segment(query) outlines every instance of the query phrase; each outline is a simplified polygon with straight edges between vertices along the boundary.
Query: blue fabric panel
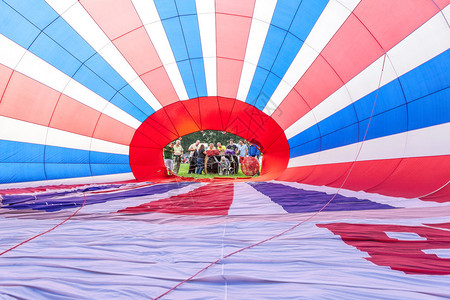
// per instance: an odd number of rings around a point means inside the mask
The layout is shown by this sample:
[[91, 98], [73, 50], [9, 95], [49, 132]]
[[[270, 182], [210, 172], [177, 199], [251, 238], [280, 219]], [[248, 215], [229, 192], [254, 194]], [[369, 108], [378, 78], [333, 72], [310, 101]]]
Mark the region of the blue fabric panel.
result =
[[[450, 88], [446, 88], [446, 89], [422, 98], [412, 102], [408, 103], [408, 129], [411, 130], [422, 128], [445, 123], [450, 122]], [[449, 139], [450, 135], [442, 138]]]
[[27, 19], [41, 30], [43, 30], [49, 24], [59, 16], [51, 7], [47, 5], [45, 1], [41, 0], [3, 0], [7, 3], [17, 11], [25, 18]]
[[70, 77], [71, 77], [75, 74], [82, 64], [79, 60], [78, 60], [70, 53], [59, 45], [45, 34], [41, 34], [29, 48], [29, 51], [33, 53], [58, 69]]
[[189, 58], [185, 42], [186, 42], [181, 26], [179, 18], [170, 18], [172, 19], [163, 20], [162, 22], [168, 39], [176, 61], [180, 61], [185, 60]]
[[450, 50], [447, 50], [439, 55], [418, 67], [403, 75], [400, 79], [408, 102], [428, 95], [435, 92], [446, 88], [450, 86]]
[[188, 16], [184, 16], [180, 17], [180, 20], [184, 37], [186, 44], [189, 58], [202, 58], [203, 56], [202, 51], [201, 40], [197, 15], [192, 15]]
[[0, 140], [0, 162], [11, 163], [44, 163], [44, 145], [35, 144], [19, 142], [3, 140]]
[[321, 136], [321, 151], [334, 148], [343, 146], [358, 142], [358, 124], [354, 124], [345, 128], [343, 128], [325, 136]]
[[111, 99], [115, 95], [116, 91], [109, 85], [100, 77], [91, 70], [84, 65], [82, 65], [78, 71], [77, 71], [73, 77], [78, 82], [92, 90], [94, 92], [107, 100]]
[[303, 41], [305, 41], [310, 32], [325, 8], [329, 1], [330, 0], [303, 0], [301, 3], [299, 8], [290, 27], [289, 31]]
[[46, 34], [59, 45], [71, 53], [75, 57], [80, 61], [83, 62], [87, 60], [96, 53], [94, 49], [89, 45], [87, 43], [80, 35], [61, 18], [58, 18], [45, 29], [44, 32]]
[[129, 164], [91, 164], [92, 175], [94, 176], [101, 175], [116, 174], [123, 173], [127, 173], [131, 172], [131, 169]]
[[124, 87], [128, 83], [124, 79], [120, 77], [120, 75], [97, 53], [89, 58], [84, 64], [91, 70], [102, 78], [109, 85], [117, 91]]
[[91, 176], [91, 171], [89, 165], [90, 164], [63, 163], [45, 163], [45, 169], [47, 180], [67, 178], [71, 178], [84, 177]]
[[262, 88], [269, 72], [269, 71], [260, 67], [257, 67], [247, 96], [246, 103], [248, 103], [254, 105], [256, 102]]
[[90, 154], [90, 160], [91, 164], [110, 164], [108, 163], [115, 164], [129, 164], [129, 156], [127, 155], [116, 154], [110, 153], [97, 152], [91, 151]]
[[277, 87], [281, 79], [274, 74], [273, 73], [269, 73], [269, 74], [264, 85], [262, 89], [255, 105], [258, 109], [263, 110], [269, 101], [271, 96]]
[[[374, 115], [371, 120], [369, 128], [367, 133], [366, 140], [382, 137], [407, 131], [407, 117], [406, 104], [378, 115]], [[369, 118], [364, 120], [360, 122], [359, 139], [358, 141], [362, 141], [366, 132]]]
[[300, 146], [296, 147], [290, 149], [290, 158], [291, 158], [308, 154], [317, 152], [321, 150], [321, 143], [320, 139], [316, 139], [306, 143]]
[[[196, 14], [196, 7], [195, 0], [175, 0], [178, 12], [179, 15], [183, 15]], [[166, 1], [163, 2], [166, 3]]]
[[135, 106], [132, 104], [125, 98], [120, 94], [122, 93], [116, 93], [110, 102], [118, 107], [123, 110], [127, 112], [132, 116], [138, 120], [142, 122], [149, 116], [145, 114]]
[[154, 0], [154, 2], [161, 20], [166, 20], [164, 19], [172, 18], [178, 16], [178, 14], [177, 7], [174, 1], [175, 0]]
[[14, 41], [21, 46], [27, 49], [38, 35], [39, 35], [40, 31], [37, 27], [25, 19], [8, 5], [0, 0], [0, 33], [4, 35], [10, 39]]
[[127, 84], [120, 90], [120, 94], [126, 98], [129, 101], [137, 108], [147, 116], [148, 116], [154, 113], [154, 109], [128, 84]]
[[202, 58], [198, 58], [200, 59], [191, 59], [190, 61], [193, 72], [195, 77], [195, 81], [197, 89], [197, 93], [199, 97], [202, 97], [207, 96], [206, 75], [205, 76], [204, 62]]
[[268, 70], [272, 68], [274, 61], [284, 41], [287, 31], [271, 25], [269, 28], [263, 48], [261, 52], [260, 57], [258, 63], [258, 67]]
[[181, 61], [177, 62], [178, 67], [182, 75], [184, 84], [189, 97], [190, 99], [198, 97], [197, 91], [195, 83], [195, 80], [193, 76], [191, 65], [189, 60], [184, 60], [186, 61]]
[[[406, 103], [403, 92], [402, 93], [402, 88], [398, 80], [395, 80], [380, 88], [377, 97], [377, 92], [375, 91], [362, 98], [354, 103], [354, 106], [359, 120], [361, 120], [369, 118], [373, 109], [374, 110], [373, 115], [376, 115], [386, 111], [405, 104]], [[374, 107], [373, 107], [375, 99], [378, 99]]]
[[273, 25], [285, 30], [288, 30], [300, 4], [303, 0], [278, 0], [275, 9], [271, 22]]
[[310, 141], [318, 139], [320, 137], [320, 133], [318, 125], [314, 125], [304, 131], [300, 133], [288, 140], [289, 146], [291, 148], [301, 145]]
[[42, 163], [0, 163], [0, 183], [9, 183], [20, 182], [33, 181], [44, 180], [47, 178], [45, 177], [44, 164]]
[[290, 33], [288, 33], [278, 54], [276, 58], [273, 66], [271, 71], [281, 78], [283, 77], [303, 44], [303, 42], [296, 37]]
[[358, 122], [355, 115], [355, 110], [351, 104], [343, 109], [327, 118], [318, 123], [320, 130], [321, 135], [326, 135], [337, 130], [338, 129], [343, 128]]
[[74, 164], [89, 164], [89, 151], [76, 149], [58, 147], [50, 146], [46, 146], [45, 153], [45, 163], [51, 163]]

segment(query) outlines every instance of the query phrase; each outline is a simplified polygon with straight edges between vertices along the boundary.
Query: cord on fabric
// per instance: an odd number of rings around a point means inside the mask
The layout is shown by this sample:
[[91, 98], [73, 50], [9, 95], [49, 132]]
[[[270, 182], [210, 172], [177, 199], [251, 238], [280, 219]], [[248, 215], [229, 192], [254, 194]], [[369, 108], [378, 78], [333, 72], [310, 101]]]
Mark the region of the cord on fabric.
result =
[[242, 248], [228, 254], [212, 262], [188, 278], [185, 279], [174, 286], [170, 289], [153, 299], [157, 300], [161, 298], [177, 288], [186, 282], [191, 280], [204, 271], [213, 266], [222, 260], [227, 258], [231, 256], [269, 241], [279, 237], [291, 231], [305, 223], [309, 221], [323, 211], [335, 198], [341, 190], [345, 184], [349, 177], [358, 159], [367, 136], [367, 135], [374, 112], [379, 92], [381, 85], [382, 77], [384, 70], [386, 58], [387, 54], [385, 52], [383, 59], [382, 68], [377, 88], [374, 102], [372, 108], [371, 114], [369, 118], [367, 127], [356, 156], [351, 165], [344, 180], [339, 188], [327, 203], [319, 210], [304, 220], [277, 234], [266, 239], [262, 240], [258, 242]]
[[51, 228], [32, 237], [19, 243], [12, 247], [0, 253], [0, 256], [7, 253], [16, 248], [26, 243], [31, 241], [36, 238], [45, 234], [52, 231], [72, 218], [73, 217], [85, 206], [86, 202], [86, 196], [83, 192], [84, 200], [84, 201], [81, 207], [80, 207], [71, 215], [61, 222]]

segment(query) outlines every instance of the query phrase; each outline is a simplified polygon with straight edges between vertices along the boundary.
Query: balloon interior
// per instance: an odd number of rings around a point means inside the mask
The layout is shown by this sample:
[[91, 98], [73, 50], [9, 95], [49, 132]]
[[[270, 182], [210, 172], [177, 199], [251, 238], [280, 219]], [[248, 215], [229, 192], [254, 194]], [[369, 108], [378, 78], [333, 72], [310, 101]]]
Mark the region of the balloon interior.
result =
[[[150, 299], [424, 299], [450, 299], [450, 12], [450, 0], [120, 0], [4, 0], [0, 2], [0, 194], [1, 248], [0, 298], [23, 299]], [[208, 130], [234, 134], [257, 145], [264, 157], [259, 176], [240, 178], [185, 178], [167, 175], [162, 148], [183, 136]], [[242, 167], [250, 175], [259, 169], [254, 159], [247, 158]]]

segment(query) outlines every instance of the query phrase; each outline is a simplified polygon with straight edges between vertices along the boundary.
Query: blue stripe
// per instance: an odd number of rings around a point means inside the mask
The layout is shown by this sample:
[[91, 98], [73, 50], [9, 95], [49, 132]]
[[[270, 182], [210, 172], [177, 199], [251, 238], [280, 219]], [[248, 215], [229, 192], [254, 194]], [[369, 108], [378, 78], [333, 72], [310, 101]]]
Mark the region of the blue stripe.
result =
[[[367, 133], [366, 140], [372, 139], [450, 122], [450, 49], [429, 61], [405, 74], [399, 78], [380, 88], [372, 119]], [[293, 137], [288, 141], [291, 149], [291, 157], [295, 157], [351, 144], [362, 141], [364, 136], [377, 92], [375, 91], [357, 101], [352, 105], [346, 107], [329, 117]]]
[[0, 182], [5, 183], [29, 181], [70, 178], [131, 172], [128, 155], [124, 155], [98, 152], [58, 147], [12, 141], [0, 140], [0, 176]]
[[169, 41], [189, 98], [195, 98], [201, 96], [207, 96], [206, 80], [198, 21], [195, 4], [195, 0], [179, 0], [175, 1], [161, 0], [157, 0], [155, 3], [165, 31]]
[[[306, 0], [300, 1], [284, 0], [277, 3], [268, 32], [251, 86], [246, 102], [255, 106], [262, 111], [287, 71], [319, 17], [325, 8], [329, 0]], [[270, 71], [270, 75], [264, 74]]]
[[123, 96], [119, 102], [116, 98], [116, 105], [140, 121], [145, 120], [142, 115], [150, 116], [155, 111], [136, 92], [129, 88], [124, 93], [124, 88], [129, 87], [128, 83], [74, 30], [52, 9], [43, 1], [9, 1], [14, 9], [0, 1], [0, 32], [12, 40], [55, 67], [67, 75], [73, 78], [105, 99], [110, 100], [119, 91]]

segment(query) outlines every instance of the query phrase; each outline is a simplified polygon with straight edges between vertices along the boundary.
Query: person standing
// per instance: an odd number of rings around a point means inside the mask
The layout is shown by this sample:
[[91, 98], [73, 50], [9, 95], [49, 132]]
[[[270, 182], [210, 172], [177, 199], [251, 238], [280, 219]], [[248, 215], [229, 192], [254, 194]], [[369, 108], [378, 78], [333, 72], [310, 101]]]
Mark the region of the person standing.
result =
[[189, 167], [188, 174], [195, 173], [196, 168], [197, 154], [197, 150], [199, 146], [200, 142], [198, 139], [196, 142], [190, 145], [188, 149], [190, 153], [189, 156]]
[[247, 152], [248, 156], [255, 157], [259, 156], [259, 152], [258, 148], [254, 144], [250, 142], [249, 145]]
[[168, 172], [170, 175], [173, 171], [173, 158], [172, 160], [173, 152], [173, 143], [169, 143], [164, 149], [163, 147], [163, 153], [165, 165]]
[[247, 145], [242, 142], [242, 140], [239, 140], [238, 146], [239, 156], [239, 164], [243, 164], [242, 163], [247, 154], [247, 149], [248, 149]]
[[232, 139], [229, 140], [229, 145], [225, 148], [233, 150], [236, 154], [237, 153], [238, 147], [237, 148], [236, 144], [234, 144]]
[[221, 142], [217, 142], [217, 150], [219, 150], [219, 154], [223, 155], [225, 153], [226, 147], [224, 146], [222, 146]]
[[197, 160], [197, 168], [196, 173], [200, 175], [201, 175], [204, 168], [205, 162], [206, 153], [204, 145], [203, 144], [199, 147], [198, 151]]
[[181, 141], [179, 140], [178, 139], [173, 147], [174, 170], [174, 173], [178, 175], [181, 163], [181, 157], [183, 153], [183, 148], [181, 145]]

